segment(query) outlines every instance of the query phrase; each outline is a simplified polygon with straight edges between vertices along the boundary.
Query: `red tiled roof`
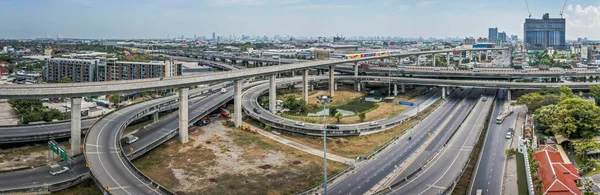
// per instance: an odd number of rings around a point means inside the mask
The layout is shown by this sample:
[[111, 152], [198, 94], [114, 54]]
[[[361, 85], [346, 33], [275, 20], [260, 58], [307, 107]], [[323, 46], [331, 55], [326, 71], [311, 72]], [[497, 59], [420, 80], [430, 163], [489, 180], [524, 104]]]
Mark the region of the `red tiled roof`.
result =
[[542, 180], [543, 187], [542, 192], [545, 195], [573, 195], [571, 194], [581, 195], [581, 193], [577, 187], [575, 180], [579, 180], [580, 177], [572, 163], [564, 163], [559, 152], [556, 152], [553, 148], [539, 147], [540, 150], [533, 155], [533, 158], [539, 162], [538, 174], [538, 178]]

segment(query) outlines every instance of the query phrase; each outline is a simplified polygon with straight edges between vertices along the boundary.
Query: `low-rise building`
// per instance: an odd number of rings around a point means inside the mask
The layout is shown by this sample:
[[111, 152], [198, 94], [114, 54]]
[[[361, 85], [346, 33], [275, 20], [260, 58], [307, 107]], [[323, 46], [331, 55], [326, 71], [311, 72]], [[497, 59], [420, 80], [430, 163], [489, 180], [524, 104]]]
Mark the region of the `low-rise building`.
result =
[[542, 182], [542, 187], [541, 194], [546, 195], [565, 194], [580, 195], [581, 193], [577, 186], [577, 185], [581, 178], [574, 166], [565, 155], [561, 155], [561, 154], [554, 145], [544, 145], [546, 146], [541, 146], [533, 156], [533, 158], [539, 162], [539, 167], [537, 173], [539, 178]]

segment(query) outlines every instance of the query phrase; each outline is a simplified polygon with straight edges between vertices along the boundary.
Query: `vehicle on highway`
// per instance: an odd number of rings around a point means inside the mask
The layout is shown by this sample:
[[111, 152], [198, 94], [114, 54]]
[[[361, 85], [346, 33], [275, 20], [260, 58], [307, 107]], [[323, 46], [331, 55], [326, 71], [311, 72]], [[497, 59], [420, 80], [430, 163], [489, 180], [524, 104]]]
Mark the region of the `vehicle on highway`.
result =
[[48, 166], [50, 167], [49, 173], [54, 176], [61, 174], [68, 171], [69, 169], [69, 168], [65, 166], [61, 166], [57, 164], [52, 165]]
[[511, 126], [511, 128], [509, 128], [508, 132], [510, 132], [514, 134], [514, 130]]
[[372, 123], [371, 121], [369, 125], [372, 126], [376, 126], [380, 124], [376, 121], [372, 121]]
[[434, 71], [441, 71], [441, 69], [439, 68], [434, 68]]
[[124, 139], [127, 144], [131, 144], [138, 140], [139, 138], [135, 136], [131, 135], [126, 135]]
[[473, 72], [480, 72], [480, 69], [475, 68], [474, 70], [473, 68]]
[[253, 108], [253, 111], [258, 114], [261, 114], [260, 109], [256, 108]]
[[512, 137], [512, 132], [510, 131], [508, 131], [505, 138], [507, 139], [511, 139]]
[[482, 97], [482, 101], [484, 102], [487, 101], [487, 97]]
[[476, 194], [477, 195], [482, 195], [482, 189], [477, 189]]
[[305, 126], [305, 123], [298, 121], [297, 122], [296, 120], [295, 125], [300, 126]]
[[226, 93], [227, 91], [227, 89], [223, 88], [221, 88], [220, 92], [222, 93]]
[[339, 129], [339, 126], [335, 125], [327, 125], [326, 128], [329, 129]]
[[274, 59], [279, 59], [280, 57], [281, 56], [275, 55], [271, 57]]
[[196, 128], [189, 128], [188, 131], [190, 133], [192, 133], [196, 131]]

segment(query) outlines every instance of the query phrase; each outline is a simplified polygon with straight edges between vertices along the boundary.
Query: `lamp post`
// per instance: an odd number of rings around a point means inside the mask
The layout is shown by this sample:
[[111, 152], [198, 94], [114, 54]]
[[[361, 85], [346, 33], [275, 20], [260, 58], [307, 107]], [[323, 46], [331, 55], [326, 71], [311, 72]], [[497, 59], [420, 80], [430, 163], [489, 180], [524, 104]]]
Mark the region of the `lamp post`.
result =
[[324, 189], [324, 194], [327, 195], [327, 167], [326, 150], [327, 152], [326, 145], [326, 129], [327, 131], [326, 118], [327, 114], [325, 112], [327, 104], [330, 104], [332, 101], [332, 97], [328, 96], [322, 96], [321, 98], [317, 97], [319, 103], [323, 104], [323, 109], [324, 107], [323, 114], [324, 118], [323, 135], [324, 147], [323, 145], [324, 151], [324, 157], [323, 155], [324, 161], [324, 181], [323, 185]]

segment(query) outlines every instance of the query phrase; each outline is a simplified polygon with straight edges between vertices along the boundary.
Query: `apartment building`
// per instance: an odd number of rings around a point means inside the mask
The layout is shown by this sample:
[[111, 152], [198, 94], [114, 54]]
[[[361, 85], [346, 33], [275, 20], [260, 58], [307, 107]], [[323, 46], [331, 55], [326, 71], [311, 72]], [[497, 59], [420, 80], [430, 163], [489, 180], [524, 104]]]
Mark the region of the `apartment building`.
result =
[[74, 82], [114, 81], [115, 80], [130, 80], [150, 78], [156, 78], [176, 76], [182, 75], [182, 64], [175, 60], [141, 62], [119, 61], [115, 58], [85, 59], [55, 58], [51, 58], [46, 61], [45, 76], [47, 82], [60, 82], [63, 77], [68, 77]]

